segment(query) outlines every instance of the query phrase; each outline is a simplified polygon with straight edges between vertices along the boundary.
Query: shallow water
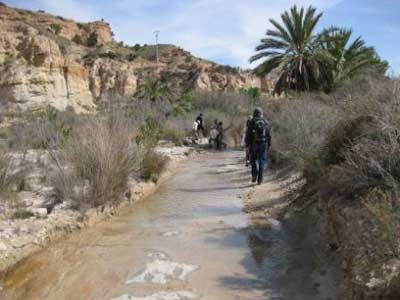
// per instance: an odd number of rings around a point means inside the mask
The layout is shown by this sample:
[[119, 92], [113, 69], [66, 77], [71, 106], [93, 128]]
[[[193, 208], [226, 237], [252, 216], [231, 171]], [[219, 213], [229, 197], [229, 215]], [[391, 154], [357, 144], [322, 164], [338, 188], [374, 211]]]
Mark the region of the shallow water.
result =
[[222, 300], [239, 299], [311, 300], [316, 299], [337, 299], [336, 292], [338, 283], [337, 274], [325, 266], [319, 253], [315, 252], [303, 235], [302, 223], [297, 221], [283, 224], [276, 220], [270, 220], [271, 226], [269, 230], [252, 228], [248, 215], [243, 212], [243, 202], [239, 196], [249, 188], [247, 172], [242, 165], [240, 151], [211, 154], [207, 159], [197, 159], [180, 168], [176, 175], [165, 183], [147, 200], [134, 206], [132, 210], [105, 223], [78, 233], [28, 259], [1, 281], [3, 289], [0, 293], [1, 299], [15, 299], [34, 300], [57, 299], [90, 300], [94, 299], [115, 300], [169, 300], [192, 299]]

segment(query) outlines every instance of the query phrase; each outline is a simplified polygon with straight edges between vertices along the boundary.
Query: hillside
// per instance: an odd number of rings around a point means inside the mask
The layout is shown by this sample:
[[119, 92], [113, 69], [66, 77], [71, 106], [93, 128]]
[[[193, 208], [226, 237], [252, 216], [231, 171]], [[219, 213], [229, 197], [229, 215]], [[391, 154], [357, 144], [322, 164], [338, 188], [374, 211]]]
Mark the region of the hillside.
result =
[[262, 80], [247, 72], [243, 72], [228, 66], [224, 66], [192, 56], [189, 52], [171, 45], [160, 45], [160, 61], [157, 66], [155, 55], [155, 46], [126, 46], [121, 42], [116, 42], [113, 38], [113, 33], [108, 23], [103, 20], [89, 23], [80, 23], [58, 16], [54, 16], [43, 11], [35, 12], [11, 8], [0, 2], [0, 98], [2, 109], [10, 112], [39, 110], [50, 104], [59, 109], [71, 107], [78, 112], [93, 112], [100, 100], [116, 96], [132, 96], [146, 77], [155, 76], [167, 82], [173, 90], [182, 91], [189, 89], [224, 91], [250, 87], [260, 87], [265, 93], [270, 91], [270, 83], [266, 80]]

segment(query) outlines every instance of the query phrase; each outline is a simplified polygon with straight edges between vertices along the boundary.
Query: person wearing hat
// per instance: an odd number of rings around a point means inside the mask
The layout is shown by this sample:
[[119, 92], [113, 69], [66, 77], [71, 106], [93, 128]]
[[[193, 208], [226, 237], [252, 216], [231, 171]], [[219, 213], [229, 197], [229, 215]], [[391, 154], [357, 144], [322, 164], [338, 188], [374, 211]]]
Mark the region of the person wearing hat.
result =
[[249, 122], [246, 132], [245, 143], [249, 149], [250, 155], [250, 160], [252, 172], [252, 182], [260, 184], [264, 181], [264, 172], [267, 164], [268, 156], [269, 149], [271, 145], [271, 141], [270, 126], [263, 116], [263, 112], [260, 107], [255, 108], [253, 114], [253, 118]]

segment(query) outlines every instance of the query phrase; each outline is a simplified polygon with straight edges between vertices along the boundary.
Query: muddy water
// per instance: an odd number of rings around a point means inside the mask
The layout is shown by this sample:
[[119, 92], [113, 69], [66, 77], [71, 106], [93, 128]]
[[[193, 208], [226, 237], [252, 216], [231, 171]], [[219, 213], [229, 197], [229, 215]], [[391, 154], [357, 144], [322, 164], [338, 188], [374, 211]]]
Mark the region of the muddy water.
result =
[[335, 274], [319, 262], [320, 258], [309, 246], [302, 234], [298, 223], [281, 224], [278, 220], [270, 220], [271, 229], [254, 229], [250, 224], [248, 216], [242, 211], [243, 205], [240, 195], [249, 188], [247, 172], [240, 161], [241, 152], [226, 152], [190, 162], [179, 170], [176, 175], [160, 187], [156, 193], [145, 201], [136, 205], [131, 211], [108, 222], [74, 235], [27, 260], [1, 282], [0, 299], [43, 300], [47, 299], [100, 300], [137, 300], [142, 299], [153, 300], [205, 299], [209, 300], [258, 299], [285, 299], [290, 300], [337, 299]]

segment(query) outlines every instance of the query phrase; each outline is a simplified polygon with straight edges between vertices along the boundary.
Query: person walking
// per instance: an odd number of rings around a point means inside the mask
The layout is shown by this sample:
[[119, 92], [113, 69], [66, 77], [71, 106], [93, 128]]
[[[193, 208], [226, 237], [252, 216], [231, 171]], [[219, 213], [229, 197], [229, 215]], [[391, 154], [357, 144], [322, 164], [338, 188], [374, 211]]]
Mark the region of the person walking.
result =
[[225, 149], [224, 138], [224, 131], [223, 122], [221, 121], [219, 121], [217, 127], [218, 134], [217, 139], [217, 149], [220, 150], [224, 147]]
[[245, 141], [246, 145], [249, 149], [250, 155], [250, 160], [252, 172], [252, 182], [262, 184], [264, 177], [264, 172], [267, 165], [268, 157], [268, 153], [271, 145], [271, 141], [270, 126], [266, 119], [264, 118], [262, 109], [258, 107], [254, 108], [253, 117], [249, 122], [247, 128]]
[[201, 131], [203, 135], [204, 138], [206, 136], [205, 133], [203, 117], [203, 114], [201, 113], [197, 116], [196, 121], [198, 123], [197, 130], [197, 134]]
[[245, 126], [243, 130], [241, 142], [241, 146], [245, 148], [245, 160], [246, 160], [245, 165], [247, 168], [250, 164], [250, 151], [249, 147], [246, 146], [246, 136], [247, 130], [251, 121], [253, 117], [254, 116], [250, 115], [246, 122]]

